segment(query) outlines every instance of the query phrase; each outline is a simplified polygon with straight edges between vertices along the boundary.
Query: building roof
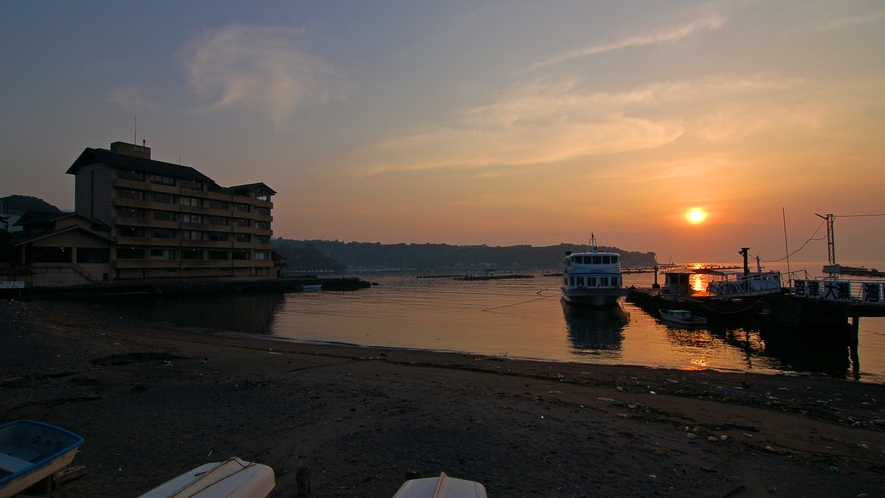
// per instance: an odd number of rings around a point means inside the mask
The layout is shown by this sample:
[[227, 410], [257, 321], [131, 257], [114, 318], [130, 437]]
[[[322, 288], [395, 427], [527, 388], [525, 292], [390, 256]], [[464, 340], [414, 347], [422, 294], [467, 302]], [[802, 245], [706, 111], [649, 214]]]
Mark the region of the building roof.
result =
[[112, 168], [143, 173], [201, 182], [209, 184], [216, 184], [213, 180], [195, 169], [190, 167], [117, 153], [104, 149], [86, 148], [65, 173], [74, 175], [82, 167], [98, 163], [104, 164]]
[[262, 190], [266, 191], [269, 195], [275, 195], [277, 192], [272, 189], [265, 184], [261, 182], [255, 183], [228, 187], [234, 191], [246, 191], [253, 192], [258, 190]]
[[14, 246], [19, 246], [43, 239], [53, 237], [60, 234], [75, 231], [82, 231], [93, 236], [104, 240], [110, 243], [114, 243], [116, 241], [109, 237], [92, 231], [78, 225], [73, 225], [55, 231], [30, 234], [26, 234], [21, 232], [16, 232], [11, 235], [13, 235], [11, 241]]
[[67, 218], [80, 218], [88, 221], [94, 229], [112, 230], [110, 226], [98, 220], [88, 218], [75, 212], [57, 212], [35, 211], [27, 211], [15, 222], [14, 226], [23, 226], [39, 224], [45, 224], [55, 222]]

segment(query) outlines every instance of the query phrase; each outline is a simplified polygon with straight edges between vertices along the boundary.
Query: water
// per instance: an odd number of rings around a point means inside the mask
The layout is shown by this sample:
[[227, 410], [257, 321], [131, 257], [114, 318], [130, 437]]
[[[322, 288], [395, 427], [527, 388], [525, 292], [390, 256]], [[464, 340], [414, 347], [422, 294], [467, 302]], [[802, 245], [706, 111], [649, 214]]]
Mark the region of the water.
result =
[[[534, 278], [484, 281], [457, 281], [450, 279], [419, 279], [413, 274], [367, 274], [360, 277], [380, 285], [355, 292], [331, 292], [243, 295], [228, 297], [163, 298], [121, 303], [119, 310], [135, 317], [178, 325], [273, 336], [301, 341], [344, 343], [371, 346], [439, 350], [567, 362], [638, 365], [683, 369], [707, 368], [768, 373], [807, 372], [854, 379], [848, 348], [838, 348], [763, 336], [757, 331], [739, 329], [681, 330], [664, 325], [631, 304], [609, 311], [576, 310], [560, 303], [560, 277], [545, 277], [538, 273]], [[859, 339], [859, 380], [885, 384], [885, 318], [862, 318]], [[625, 275], [625, 284], [647, 287], [652, 283], [652, 274]]]

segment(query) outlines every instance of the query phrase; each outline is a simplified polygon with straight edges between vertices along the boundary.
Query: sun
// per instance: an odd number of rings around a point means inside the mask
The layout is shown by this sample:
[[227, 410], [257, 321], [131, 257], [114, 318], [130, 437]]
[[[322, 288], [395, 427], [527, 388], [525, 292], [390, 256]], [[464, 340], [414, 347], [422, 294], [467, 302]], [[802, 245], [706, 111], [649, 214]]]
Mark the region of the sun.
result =
[[707, 216], [706, 212], [699, 208], [693, 208], [686, 212], [685, 216], [688, 221], [693, 224], [700, 224], [705, 220]]

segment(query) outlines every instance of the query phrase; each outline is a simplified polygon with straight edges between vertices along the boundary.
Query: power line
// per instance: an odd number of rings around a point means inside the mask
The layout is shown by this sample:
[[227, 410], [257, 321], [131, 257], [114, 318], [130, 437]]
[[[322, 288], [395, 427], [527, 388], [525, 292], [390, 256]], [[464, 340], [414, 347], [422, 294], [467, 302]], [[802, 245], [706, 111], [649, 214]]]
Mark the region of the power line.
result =
[[822, 240], [826, 237], [815, 238], [815, 236], [820, 229], [827, 221], [823, 221], [817, 228], [814, 232], [804, 244], [796, 250], [784, 257], [776, 260], [761, 260], [762, 262], [769, 263], [773, 263], [783, 261], [797, 253], [801, 251], [805, 246], [812, 241]]
[[855, 217], [872, 217], [885, 216], [885, 213], [880, 213], [876, 214], [864, 214], [842, 215], [834, 215], [834, 217], [842, 218]]

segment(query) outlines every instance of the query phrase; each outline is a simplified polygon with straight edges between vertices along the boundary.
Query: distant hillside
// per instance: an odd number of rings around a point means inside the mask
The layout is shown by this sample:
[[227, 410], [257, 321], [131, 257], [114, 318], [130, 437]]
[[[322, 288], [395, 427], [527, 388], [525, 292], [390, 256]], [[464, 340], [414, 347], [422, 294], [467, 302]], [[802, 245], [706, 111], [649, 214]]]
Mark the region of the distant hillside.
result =
[[11, 215], [20, 215], [27, 211], [58, 212], [62, 212], [59, 208], [46, 202], [41, 199], [35, 197], [18, 195], [11, 195], [6, 197], [0, 198], [0, 202], [3, 206], [3, 213]]
[[[308, 247], [333, 259], [351, 269], [393, 269], [446, 270], [496, 268], [502, 269], [523, 268], [553, 269], [561, 266], [566, 251], [578, 252], [586, 249], [586, 245], [562, 244], [556, 246], [534, 247], [526, 245], [502, 247], [476, 246], [459, 246], [443, 244], [399, 244], [387, 245], [376, 243], [325, 241], [320, 240], [302, 241], [282, 239], [273, 239], [275, 251], [287, 258], [287, 268], [294, 271], [285, 252]], [[613, 247], [600, 246], [600, 250], [610, 250], [621, 254], [622, 266], [654, 266], [657, 256], [652, 252], [632, 252]]]
[[316, 247], [309, 243], [303, 246], [298, 246], [291, 244], [280, 244], [278, 239], [273, 241], [274, 251], [286, 260], [286, 270], [289, 272], [303, 272], [307, 273], [318, 272], [340, 272], [346, 269], [345, 265], [319, 251]]

